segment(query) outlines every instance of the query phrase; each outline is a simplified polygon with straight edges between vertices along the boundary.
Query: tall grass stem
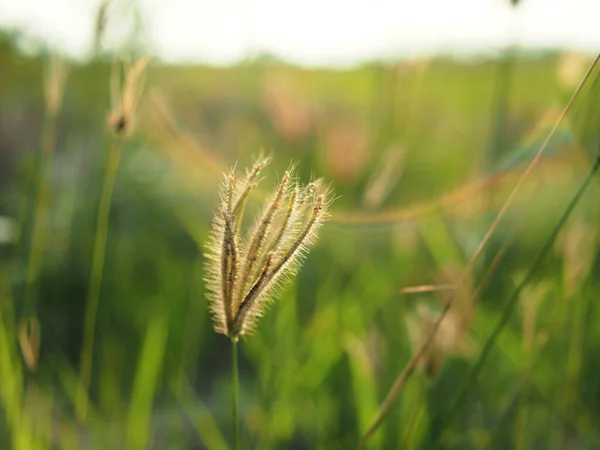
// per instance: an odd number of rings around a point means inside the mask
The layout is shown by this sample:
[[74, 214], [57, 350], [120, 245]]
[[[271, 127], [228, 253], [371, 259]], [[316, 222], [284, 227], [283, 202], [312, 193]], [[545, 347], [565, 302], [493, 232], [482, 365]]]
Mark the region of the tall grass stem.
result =
[[233, 416], [234, 450], [240, 450], [240, 435], [239, 412], [239, 377], [238, 354], [238, 339], [232, 339], [232, 412]]
[[44, 117], [41, 153], [37, 173], [36, 187], [34, 203], [33, 223], [33, 227], [28, 259], [25, 296], [25, 307], [30, 310], [35, 308], [34, 291], [42, 263], [45, 237], [45, 232], [44, 222], [50, 209], [50, 185], [46, 180], [48, 170], [51, 166], [54, 153], [56, 136], [56, 115], [47, 111]]
[[120, 138], [116, 137], [109, 152], [98, 212], [95, 238], [94, 243], [91, 275], [89, 289], [87, 298], [81, 359], [81, 373], [82, 381], [77, 392], [75, 408], [78, 419], [84, 421], [87, 413], [88, 391], [90, 383], [94, 340], [95, 325], [104, 264], [112, 195], [122, 150]]

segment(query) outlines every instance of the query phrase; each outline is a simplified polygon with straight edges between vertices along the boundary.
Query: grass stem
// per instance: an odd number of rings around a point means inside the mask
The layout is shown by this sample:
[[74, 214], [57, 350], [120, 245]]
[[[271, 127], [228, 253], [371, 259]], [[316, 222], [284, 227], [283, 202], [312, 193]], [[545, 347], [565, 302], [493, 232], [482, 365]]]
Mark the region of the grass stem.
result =
[[50, 210], [50, 194], [51, 186], [47, 179], [52, 163], [54, 153], [56, 137], [56, 115], [47, 111], [44, 117], [43, 127], [42, 146], [37, 174], [34, 210], [33, 217], [33, 227], [29, 251], [27, 270], [25, 298], [25, 305], [27, 312], [31, 312], [35, 311], [35, 291], [40, 270], [42, 264], [45, 239], [45, 222], [48, 218], [48, 214]]
[[75, 408], [78, 419], [84, 421], [86, 416], [88, 399], [88, 390], [90, 385], [95, 325], [106, 250], [106, 245], [110, 213], [110, 206], [117, 172], [121, 155], [121, 144], [120, 139], [116, 137], [108, 156], [98, 212], [96, 232], [95, 236], [90, 284], [87, 298], [81, 359], [81, 371], [82, 383], [79, 385]]
[[238, 355], [238, 339], [232, 339], [232, 406], [233, 422], [234, 450], [240, 450], [240, 440], [239, 411], [239, 378]]

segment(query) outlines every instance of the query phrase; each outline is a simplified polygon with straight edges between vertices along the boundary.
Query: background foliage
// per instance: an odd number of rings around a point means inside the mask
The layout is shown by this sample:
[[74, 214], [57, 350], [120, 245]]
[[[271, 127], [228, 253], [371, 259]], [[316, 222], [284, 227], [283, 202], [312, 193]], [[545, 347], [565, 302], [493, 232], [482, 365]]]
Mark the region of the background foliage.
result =
[[[45, 55], [28, 56], [19, 50], [10, 34], [0, 41], [0, 324], [0, 447], [27, 448], [226, 448], [230, 443], [230, 350], [227, 338], [213, 333], [204, 295], [202, 248], [217, 200], [220, 173], [235, 163], [245, 168], [261, 148], [275, 156], [267, 187], [294, 160], [304, 182], [314, 175], [328, 179], [338, 196], [330, 219], [296, 280], [284, 292], [261, 322], [256, 335], [241, 342], [241, 407], [243, 448], [352, 449], [372, 421], [384, 396], [420, 343], [450, 292], [401, 293], [409, 285], [454, 285], [524, 167], [543, 142], [590, 60], [580, 55], [508, 53], [506, 58], [458, 60], [440, 57], [430, 60], [370, 64], [347, 70], [309, 69], [269, 60], [247, 61], [229, 68], [151, 64], [133, 139], [126, 142], [114, 192], [96, 332], [91, 393], [93, 412], [85, 425], [73, 419], [73, 397], [78, 381], [82, 328], [101, 182], [110, 141], [105, 125], [109, 104], [109, 59], [69, 63], [62, 105], [54, 125], [56, 151], [49, 165], [39, 163], [46, 120], [43, 89], [51, 64]], [[410, 380], [381, 429], [370, 441], [370, 448], [428, 448], [433, 436], [441, 436], [441, 449], [599, 448], [600, 442], [599, 326], [598, 179], [593, 181], [535, 278], [520, 298], [517, 309], [456, 416], [446, 414], [508, 300], [563, 211], [598, 148], [599, 91], [594, 75], [556, 133], [542, 162], [519, 195], [452, 308], [418, 372]], [[32, 296], [26, 295], [36, 182], [46, 182], [51, 206], [43, 217], [44, 239], [42, 263]], [[41, 344], [35, 372], [27, 370], [18, 338], [24, 319], [34, 316], [41, 324]]]

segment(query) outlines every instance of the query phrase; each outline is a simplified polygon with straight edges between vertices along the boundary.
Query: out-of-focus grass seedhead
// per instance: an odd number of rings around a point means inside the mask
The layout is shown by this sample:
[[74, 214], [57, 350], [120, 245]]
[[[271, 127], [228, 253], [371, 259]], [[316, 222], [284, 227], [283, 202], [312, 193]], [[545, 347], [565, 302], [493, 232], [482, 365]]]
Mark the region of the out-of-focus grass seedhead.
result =
[[148, 60], [147, 58], [141, 58], [134, 62], [125, 60], [122, 65], [117, 62], [113, 65], [113, 69], [111, 77], [111, 110], [108, 117], [108, 125], [110, 129], [116, 137], [127, 137], [132, 133], [136, 111], [144, 88], [146, 71]]
[[260, 173], [270, 159], [261, 159], [243, 176], [239, 176], [233, 169], [224, 179], [221, 190], [221, 203], [214, 218], [212, 235], [207, 244], [207, 261], [205, 269], [210, 307], [213, 314], [215, 331], [228, 336], [234, 341], [251, 330], [264, 311], [276, 288], [299, 269], [302, 260], [316, 240], [318, 229], [328, 217], [327, 210], [332, 199], [330, 190], [323, 187], [321, 179], [300, 187], [294, 178], [293, 167], [285, 172], [278, 187], [265, 204], [264, 211], [244, 238], [240, 230], [242, 217], [248, 196], [257, 184]]
[[44, 101], [47, 115], [53, 118], [57, 116], [61, 106], [65, 86], [68, 75], [68, 70], [65, 66], [63, 60], [57, 57], [53, 57], [49, 64], [44, 77]]
[[24, 361], [29, 371], [32, 372], [36, 371], [39, 355], [40, 342], [41, 338], [40, 325], [36, 317], [31, 316], [23, 320], [19, 327], [19, 344]]

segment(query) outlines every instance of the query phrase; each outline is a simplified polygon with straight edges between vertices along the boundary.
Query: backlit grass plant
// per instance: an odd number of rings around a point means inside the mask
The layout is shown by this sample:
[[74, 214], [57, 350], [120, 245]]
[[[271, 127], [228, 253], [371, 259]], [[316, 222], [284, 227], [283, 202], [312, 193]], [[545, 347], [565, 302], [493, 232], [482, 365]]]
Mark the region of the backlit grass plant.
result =
[[115, 61], [110, 82], [111, 108], [107, 120], [107, 126], [113, 137], [113, 142], [109, 150], [105, 171], [97, 217], [92, 260], [92, 267], [88, 292], [86, 302], [86, 309], [82, 341], [81, 370], [82, 382], [78, 390], [75, 408], [77, 417], [83, 421], [86, 417], [88, 405], [88, 389], [90, 384], [94, 346], [94, 337], [100, 292], [105, 261], [111, 205], [113, 192], [122, 151], [122, 141], [130, 136], [135, 121], [136, 111], [141, 98], [145, 83], [145, 78], [148, 59], [142, 58], [134, 62], [124, 61], [122, 65]]
[[247, 233], [241, 230], [243, 215], [247, 198], [259, 181], [261, 171], [269, 163], [269, 159], [261, 159], [244, 175], [237, 174], [235, 168], [225, 175], [220, 192], [221, 201], [214, 218], [211, 235], [206, 246], [205, 277], [215, 332], [229, 336], [232, 342], [234, 447], [239, 449], [239, 417], [238, 398], [239, 388], [237, 346], [238, 338], [252, 331], [279, 288], [299, 270], [303, 258], [316, 241], [318, 229], [328, 217], [327, 210], [332, 200], [331, 191], [325, 188], [320, 179], [301, 187], [294, 177], [293, 167], [286, 171], [275, 191], [266, 201], [263, 210]]

